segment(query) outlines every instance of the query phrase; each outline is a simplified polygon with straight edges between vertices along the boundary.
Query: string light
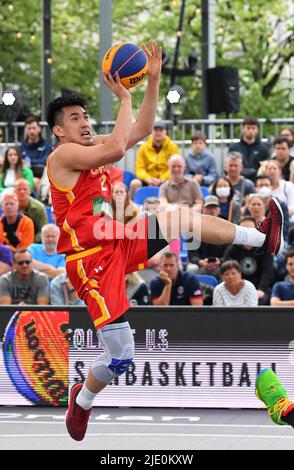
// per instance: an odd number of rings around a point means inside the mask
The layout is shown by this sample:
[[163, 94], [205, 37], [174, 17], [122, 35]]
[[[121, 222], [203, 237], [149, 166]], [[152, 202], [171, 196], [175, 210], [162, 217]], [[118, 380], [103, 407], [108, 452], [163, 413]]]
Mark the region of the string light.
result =
[[62, 39], [65, 40], [67, 40], [68, 36], [66, 33], [63, 33], [62, 35]]
[[182, 35], [182, 31], [177, 31], [176, 34], [177, 37], [181, 37]]
[[8, 6], [8, 10], [11, 12], [13, 12], [14, 8], [13, 4], [10, 3]]
[[269, 44], [273, 42], [273, 37], [271, 36], [268, 37], [268, 42]]
[[36, 40], [36, 36], [35, 33], [31, 33], [30, 39], [32, 43], [33, 42]]
[[173, 6], [175, 7], [177, 4], [177, 0], [173, 0], [172, 3]]
[[222, 27], [218, 28], [217, 32], [222, 33], [220, 34], [224, 33], [224, 29], [225, 28]]
[[49, 57], [47, 58], [47, 62], [50, 66], [52, 63], [53, 62], [51, 57]]
[[22, 34], [19, 30], [16, 34], [16, 36], [19, 40], [20, 39], [22, 38]]

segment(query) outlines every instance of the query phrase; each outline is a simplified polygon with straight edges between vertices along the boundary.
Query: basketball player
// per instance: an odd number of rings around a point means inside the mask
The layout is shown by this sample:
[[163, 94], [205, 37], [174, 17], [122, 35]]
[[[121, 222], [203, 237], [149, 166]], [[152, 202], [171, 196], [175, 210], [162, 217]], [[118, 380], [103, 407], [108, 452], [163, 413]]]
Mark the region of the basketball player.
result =
[[113, 78], [109, 72], [105, 74], [104, 81], [120, 101], [120, 108], [112, 134], [94, 136], [86, 109], [84, 100], [77, 96], [57, 98], [49, 104], [47, 119], [50, 128], [62, 144], [52, 152], [47, 161], [47, 168], [51, 186], [52, 200], [60, 233], [57, 252], [66, 254], [66, 268], [71, 283], [87, 306], [104, 349], [103, 353], [92, 364], [85, 383], [75, 384], [70, 391], [69, 406], [66, 417], [67, 430], [73, 439], [80, 440], [84, 438], [91, 409], [95, 396], [115, 378], [124, 373], [133, 360], [134, 342], [130, 326], [124, 315], [129, 307], [125, 290], [125, 275], [144, 267], [148, 259], [174, 239], [179, 238], [180, 228], [184, 234], [198, 233], [200, 240], [216, 244], [243, 244], [263, 248], [274, 254], [282, 249], [283, 242], [281, 238], [283, 222], [281, 209], [273, 198], [271, 202], [269, 215], [257, 229], [236, 226], [222, 219], [202, 215], [183, 207], [144, 217], [125, 226], [111, 219], [111, 187], [107, 165], [120, 160], [124, 155], [126, 150], [151, 133], [156, 114], [158, 98], [162, 56], [161, 48], [150, 41], [149, 50], [143, 46], [148, 58], [148, 75], [146, 92], [135, 123], [132, 125], [132, 106], [130, 92], [120, 84], [118, 73]]

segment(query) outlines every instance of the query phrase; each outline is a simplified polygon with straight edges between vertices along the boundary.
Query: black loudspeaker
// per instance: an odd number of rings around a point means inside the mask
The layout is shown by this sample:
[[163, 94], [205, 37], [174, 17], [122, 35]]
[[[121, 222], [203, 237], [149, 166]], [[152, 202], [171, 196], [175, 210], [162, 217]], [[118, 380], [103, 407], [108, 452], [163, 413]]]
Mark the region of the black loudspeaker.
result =
[[239, 85], [239, 78], [238, 69], [234, 67], [224, 66], [220, 66], [206, 70], [207, 90], [207, 96], [208, 114], [226, 113], [229, 114], [238, 112], [240, 108]]

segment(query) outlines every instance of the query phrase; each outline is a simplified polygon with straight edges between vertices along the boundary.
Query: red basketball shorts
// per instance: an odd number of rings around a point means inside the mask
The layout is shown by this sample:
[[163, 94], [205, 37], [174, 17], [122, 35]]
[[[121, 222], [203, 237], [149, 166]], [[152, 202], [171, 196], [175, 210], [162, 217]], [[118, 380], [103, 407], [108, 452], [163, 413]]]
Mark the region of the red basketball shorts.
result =
[[69, 279], [81, 299], [85, 302], [97, 330], [119, 317], [129, 309], [129, 302], [126, 296], [125, 275], [129, 273], [146, 267], [148, 255], [148, 217], [144, 217], [126, 225], [121, 224], [113, 220], [103, 223], [102, 227], [97, 227], [97, 240], [97, 247], [66, 256], [66, 268]]

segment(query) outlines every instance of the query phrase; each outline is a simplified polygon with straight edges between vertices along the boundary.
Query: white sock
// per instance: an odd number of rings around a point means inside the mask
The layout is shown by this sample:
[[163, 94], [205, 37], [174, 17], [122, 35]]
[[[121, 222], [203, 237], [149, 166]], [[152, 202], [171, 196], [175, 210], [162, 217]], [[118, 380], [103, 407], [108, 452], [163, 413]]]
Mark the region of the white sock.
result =
[[97, 393], [93, 393], [89, 391], [86, 385], [86, 383], [84, 383], [82, 388], [78, 395], [77, 394], [76, 402], [80, 407], [86, 410], [90, 409], [91, 408], [95, 397], [96, 397]]
[[265, 234], [254, 228], [245, 227], [237, 225], [235, 225], [235, 234], [233, 242], [233, 244], [240, 245], [245, 245], [255, 247], [261, 247], [264, 243], [266, 236]]

